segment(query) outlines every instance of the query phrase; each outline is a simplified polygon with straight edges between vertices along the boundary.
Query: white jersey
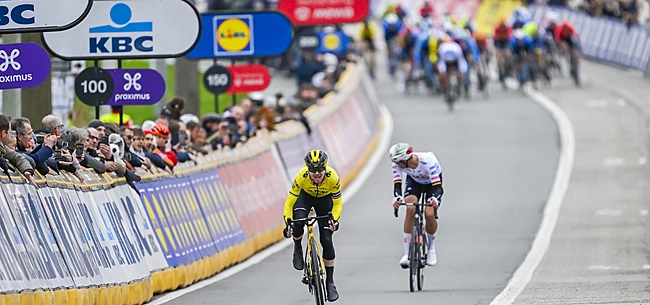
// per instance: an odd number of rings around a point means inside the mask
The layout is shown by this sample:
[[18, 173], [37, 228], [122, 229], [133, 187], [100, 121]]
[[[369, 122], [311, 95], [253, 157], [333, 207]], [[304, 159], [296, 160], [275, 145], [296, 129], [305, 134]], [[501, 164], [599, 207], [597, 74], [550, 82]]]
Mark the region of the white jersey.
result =
[[394, 183], [402, 183], [402, 173], [404, 172], [416, 182], [425, 185], [430, 185], [438, 183], [441, 183], [441, 178], [442, 170], [437, 158], [436, 157], [433, 152], [412, 153], [418, 157], [419, 161], [418, 167], [414, 169], [408, 168], [401, 169], [397, 164], [393, 163], [392, 167], [394, 179]]
[[439, 59], [447, 62], [458, 61], [464, 57], [463, 51], [461, 47], [458, 43], [451, 41], [447, 42], [443, 42], [439, 47], [438, 51]]

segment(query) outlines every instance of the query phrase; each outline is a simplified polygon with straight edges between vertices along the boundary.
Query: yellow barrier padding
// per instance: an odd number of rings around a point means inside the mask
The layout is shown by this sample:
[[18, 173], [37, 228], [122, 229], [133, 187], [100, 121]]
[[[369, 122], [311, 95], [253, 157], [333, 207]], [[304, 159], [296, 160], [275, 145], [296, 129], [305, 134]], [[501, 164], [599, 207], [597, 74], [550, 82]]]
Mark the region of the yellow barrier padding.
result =
[[20, 294], [15, 293], [13, 294], [6, 295], [5, 299], [6, 305], [20, 305]]
[[68, 290], [68, 304], [71, 305], [89, 305], [88, 289], [84, 288], [73, 288]]
[[97, 297], [97, 305], [112, 305], [110, 304], [109, 303], [109, 289], [107, 286], [103, 286], [98, 288]]
[[121, 305], [122, 300], [121, 295], [122, 294], [121, 285], [114, 285], [110, 287], [109, 292], [109, 305]]
[[[56, 305], [55, 303], [54, 296], [54, 292], [51, 290], [46, 290], [42, 291], [43, 298], [42, 301], [43, 303], [41, 304], [50, 305]], [[35, 301], [37, 300], [37, 295], [36, 297], [35, 295]], [[39, 298], [38, 300], [40, 301], [40, 297], [38, 297]], [[39, 304], [41, 303], [36, 303]]]
[[517, 7], [523, 6], [520, 0], [482, 0], [480, 5], [477, 11], [475, 20], [477, 27], [477, 31], [485, 35], [489, 36], [493, 35], [495, 27], [498, 23], [499, 18], [503, 18], [507, 19]]
[[98, 287], [91, 287], [88, 289], [89, 303], [91, 305], [96, 305], [97, 303], [97, 299]]
[[3, 295], [0, 295], [0, 305], [6, 305], [6, 302], [5, 295], [1, 294]]
[[59, 289], [54, 291], [54, 299], [55, 305], [65, 305], [69, 304], [68, 300], [69, 300], [68, 294], [68, 290], [66, 289]]
[[168, 268], [162, 272], [162, 276], [164, 281], [163, 284], [164, 290], [162, 291], [167, 291], [176, 289], [178, 287], [175, 275], [176, 269], [177, 268]]
[[33, 292], [34, 300], [34, 304], [41, 305], [41, 304], [45, 304], [49, 305], [52, 303], [48, 303], [46, 295], [46, 292], [42, 290], [38, 290]]
[[34, 305], [34, 293], [32, 292], [24, 292], [20, 294], [20, 305]]
[[153, 298], [154, 292], [154, 285], [153, 278], [151, 277], [147, 279], [146, 287], [147, 293], [146, 293], [144, 302], [148, 302], [149, 301]]
[[128, 289], [129, 293], [128, 301], [126, 305], [137, 305], [140, 301], [141, 287], [138, 286], [139, 282], [135, 282], [133, 283], [127, 284]]
[[129, 300], [130, 302], [129, 295], [129, 285], [127, 284], [123, 284], [119, 286], [120, 288], [120, 299], [119, 304], [124, 305], [130, 305]]
[[152, 276], [152, 283], [153, 293], [155, 294], [163, 292], [164, 291], [163, 272], [165, 271], [160, 270], [152, 273], [151, 278]]

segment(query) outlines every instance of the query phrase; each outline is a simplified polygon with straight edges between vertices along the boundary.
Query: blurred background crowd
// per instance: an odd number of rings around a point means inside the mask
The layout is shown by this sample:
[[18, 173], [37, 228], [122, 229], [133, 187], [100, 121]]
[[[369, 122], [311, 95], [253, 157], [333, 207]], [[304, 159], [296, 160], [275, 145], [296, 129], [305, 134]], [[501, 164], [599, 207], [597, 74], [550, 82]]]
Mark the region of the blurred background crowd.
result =
[[527, 0], [527, 4], [549, 5], [566, 6], [577, 10], [581, 10], [592, 16], [599, 17], [607, 17], [619, 19], [626, 24], [640, 24], [647, 25], [650, 17], [650, 0]]

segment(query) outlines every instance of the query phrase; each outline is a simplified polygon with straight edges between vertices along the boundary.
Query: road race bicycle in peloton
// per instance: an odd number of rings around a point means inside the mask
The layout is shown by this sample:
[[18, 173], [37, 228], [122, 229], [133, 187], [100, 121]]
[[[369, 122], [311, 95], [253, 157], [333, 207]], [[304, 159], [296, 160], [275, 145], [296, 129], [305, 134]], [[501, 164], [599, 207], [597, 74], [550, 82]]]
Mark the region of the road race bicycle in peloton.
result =
[[[427, 265], [426, 264], [428, 252], [428, 241], [424, 226], [424, 210], [426, 206], [433, 206], [432, 204], [426, 203], [426, 194], [422, 193], [420, 197], [420, 203], [401, 203], [400, 206], [415, 206], [416, 210], [413, 228], [411, 233], [409, 267], [409, 277], [410, 291], [413, 292], [416, 290], [416, 285], [418, 291], [422, 291], [424, 280], [424, 269]], [[434, 209], [435, 218], [438, 219], [437, 209]], [[398, 217], [398, 209], [395, 209], [395, 217]]]
[[324, 305], [327, 299], [326, 295], [325, 276], [325, 268], [322, 256], [322, 250], [319, 246], [314, 233], [313, 227], [317, 220], [322, 219], [334, 220], [331, 211], [328, 215], [318, 216], [310, 216], [305, 218], [290, 220], [289, 225], [293, 222], [307, 222], [307, 250], [305, 254], [305, 266], [303, 269], [304, 274], [302, 281], [304, 284], [308, 285], [309, 291], [315, 298], [316, 305]]

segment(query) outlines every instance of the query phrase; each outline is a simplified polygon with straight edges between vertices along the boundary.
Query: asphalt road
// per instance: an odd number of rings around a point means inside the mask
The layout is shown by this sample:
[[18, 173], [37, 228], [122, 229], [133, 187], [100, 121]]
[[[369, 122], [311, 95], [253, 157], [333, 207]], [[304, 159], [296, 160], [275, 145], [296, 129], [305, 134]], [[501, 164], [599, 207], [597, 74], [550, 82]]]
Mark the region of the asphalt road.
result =
[[[395, 219], [391, 208], [392, 176], [388, 158], [383, 159], [360, 191], [345, 205], [341, 223], [342, 229], [334, 235], [337, 258], [335, 276], [341, 297], [337, 304], [488, 304], [505, 286], [510, 276], [526, 255], [539, 225], [542, 210], [552, 184], [559, 153], [557, 127], [549, 115], [535, 103], [518, 92], [503, 92], [499, 86], [491, 86], [491, 96], [486, 100], [475, 95], [474, 101], [458, 103], [455, 113], [449, 113], [442, 100], [422, 93], [407, 97], [397, 91], [394, 81], [388, 78], [385, 67], [381, 65], [376, 87], [380, 97], [392, 114], [395, 126], [391, 142], [409, 142], [417, 151], [432, 150], [437, 154], [443, 168], [445, 193], [440, 213], [440, 227], [437, 241], [438, 265], [427, 269], [424, 292], [409, 293], [407, 272], [397, 265], [403, 251], [402, 217]], [[293, 270], [291, 263], [291, 249], [287, 248], [240, 273], [171, 301], [169, 305], [202, 304], [309, 304], [314, 300], [301, 281], [301, 272]]]
[[549, 249], [528, 286], [514, 303], [518, 305], [557, 304], [650, 304], [650, 281], [649, 266], [650, 241], [648, 211], [648, 188], [650, 181], [647, 162], [648, 156], [648, 121], [650, 110], [648, 79], [641, 78], [638, 74], [584, 61], [582, 66], [586, 85], [582, 88], [577, 88], [567, 81], [557, 81], [551, 89], [540, 90], [564, 110], [574, 126], [576, 142], [575, 160], [571, 179]]

